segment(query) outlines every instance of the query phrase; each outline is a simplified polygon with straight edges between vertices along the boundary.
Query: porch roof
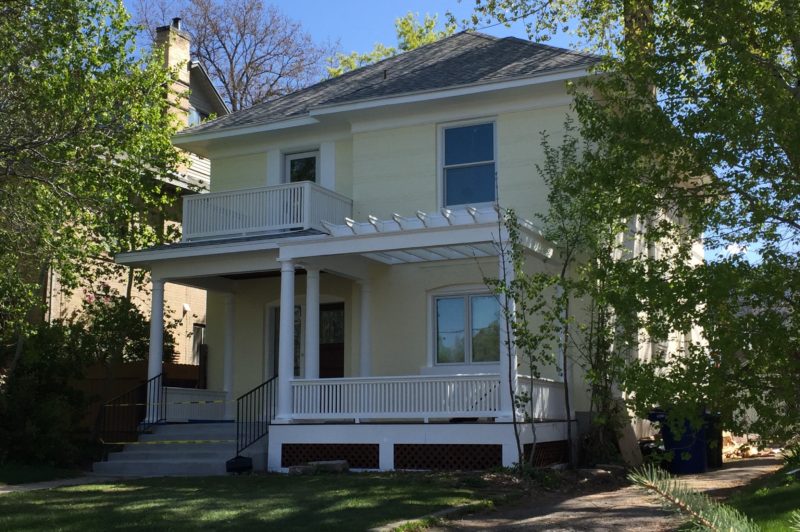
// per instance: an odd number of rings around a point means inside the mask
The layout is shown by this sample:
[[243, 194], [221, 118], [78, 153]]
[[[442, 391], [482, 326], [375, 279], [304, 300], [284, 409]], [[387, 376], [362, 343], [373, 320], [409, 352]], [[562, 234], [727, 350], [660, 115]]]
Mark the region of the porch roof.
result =
[[[492, 207], [480, 208], [468, 207], [463, 209], [444, 209], [440, 212], [429, 213], [418, 211], [414, 217], [405, 217], [395, 213], [390, 220], [368, 215], [368, 221], [362, 222], [347, 218], [345, 224], [323, 223], [329, 234], [312, 231], [299, 231], [196, 242], [178, 243], [119, 254], [116, 258], [117, 263], [141, 267], [146, 267], [165, 261], [193, 257], [277, 250], [277, 260], [299, 260], [330, 256], [357, 255], [386, 265], [495, 256], [499, 255], [498, 243], [504, 230], [499, 222], [498, 211]], [[520, 220], [520, 233], [523, 246], [542, 258], [547, 259], [553, 255], [554, 247], [530, 221]]]

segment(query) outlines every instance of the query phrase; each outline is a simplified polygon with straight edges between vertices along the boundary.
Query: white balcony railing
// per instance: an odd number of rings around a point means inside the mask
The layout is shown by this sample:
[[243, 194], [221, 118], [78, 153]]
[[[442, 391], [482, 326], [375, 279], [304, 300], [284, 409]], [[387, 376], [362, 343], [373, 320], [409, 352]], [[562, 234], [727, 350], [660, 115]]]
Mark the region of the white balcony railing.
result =
[[518, 378], [518, 390], [528, 394], [532, 400], [526, 407], [527, 412], [534, 420], [565, 420], [567, 417], [565, 408], [564, 385], [562, 382], [545, 379], [532, 379], [528, 376], [519, 375]]
[[387, 419], [477, 417], [497, 417], [500, 412], [500, 375], [482, 374], [478, 375], [412, 376], [355, 378], [342, 378], [292, 381], [292, 392], [293, 402], [292, 417], [296, 419]]
[[344, 217], [352, 217], [352, 200], [311, 182], [300, 182], [280, 185], [186, 196], [183, 205], [183, 242], [246, 235], [275, 233], [292, 229], [315, 229], [324, 231], [321, 221], [344, 224]]

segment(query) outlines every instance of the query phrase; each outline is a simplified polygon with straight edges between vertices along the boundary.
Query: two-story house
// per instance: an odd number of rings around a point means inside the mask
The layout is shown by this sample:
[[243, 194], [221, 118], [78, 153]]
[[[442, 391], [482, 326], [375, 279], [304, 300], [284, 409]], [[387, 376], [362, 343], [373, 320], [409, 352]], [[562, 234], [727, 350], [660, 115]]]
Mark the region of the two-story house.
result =
[[[571, 104], [566, 83], [586, 76], [596, 57], [516, 39], [463, 32], [429, 45], [185, 130], [175, 137], [176, 146], [211, 161], [211, 192], [184, 198], [182, 242], [118, 255], [117, 262], [151, 270], [153, 282], [150, 376], [156, 386], [161, 368], [160, 337], [165, 282], [208, 290], [209, 391], [164, 391], [148, 410], [148, 422], [200, 420], [224, 423], [161, 427], [145, 437], [182, 433], [182, 440], [222, 440], [221, 455], [247, 454], [276, 472], [310, 460], [345, 459], [355, 468], [384, 470], [510, 466], [517, 458], [512, 420], [512, 391], [528, 390], [533, 398], [527, 412], [538, 421], [536, 435], [542, 462], [564, 456], [567, 417], [559, 368], [549, 368], [540, 381], [518, 376], [516, 355], [508, 349], [499, 300], [485, 287], [484, 278], [512, 275], [498, 255], [497, 241], [504, 237], [495, 206], [513, 208], [527, 220], [546, 209], [546, 189], [534, 165], [543, 159], [539, 132], [560, 133]], [[559, 268], [552, 248], [531, 225], [522, 228], [531, 270]], [[195, 460], [193, 467], [154, 466], [153, 473], [224, 471], [224, 463], [209, 464], [191, 454], [200, 447], [181, 447], [179, 461]], [[113, 472], [141, 472], [145, 458], [127, 450], [102, 466]], [[572, 410], [588, 410], [581, 376], [573, 373]], [[534, 437], [526, 427], [522, 442], [529, 446]]]

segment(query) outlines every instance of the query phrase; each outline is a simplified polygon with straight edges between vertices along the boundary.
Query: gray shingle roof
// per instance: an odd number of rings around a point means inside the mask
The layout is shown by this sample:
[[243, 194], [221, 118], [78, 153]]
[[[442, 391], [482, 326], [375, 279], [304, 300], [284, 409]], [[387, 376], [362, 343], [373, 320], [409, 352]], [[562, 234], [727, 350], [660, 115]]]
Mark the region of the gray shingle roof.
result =
[[311, 108], [326, 105], [351, 103], [369, 99], [534, 76], [553, 71], [589, 66], [599, 61], [596, 56], [535, 43], [514, 37], [498, 38], [474, 32], [462, 32], [431, 44], [361, 68], [286, 95], [219, 118], [185, 130], [178, 136], [258, 125], [306, 115]]

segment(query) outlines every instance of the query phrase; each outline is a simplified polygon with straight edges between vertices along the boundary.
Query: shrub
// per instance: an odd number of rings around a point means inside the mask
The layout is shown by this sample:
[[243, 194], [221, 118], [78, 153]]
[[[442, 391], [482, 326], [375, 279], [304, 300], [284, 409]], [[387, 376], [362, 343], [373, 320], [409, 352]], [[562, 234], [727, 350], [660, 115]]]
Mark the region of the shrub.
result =
[[70, 386], [71, 381], [82, 376], [91, 359], [85, 348], [85, 332], [79, 325], [59, 323], [40, 325], [26, 340], [22, 356], [0, 399], [0, 447], [3, 451], [0, 461], [9, 459], [25, 463], [40, 462], [61, 466], [73, 465], [79, 461], [82, 445], [85, 440], [77, 431], [87, 404], [84, 395]]

